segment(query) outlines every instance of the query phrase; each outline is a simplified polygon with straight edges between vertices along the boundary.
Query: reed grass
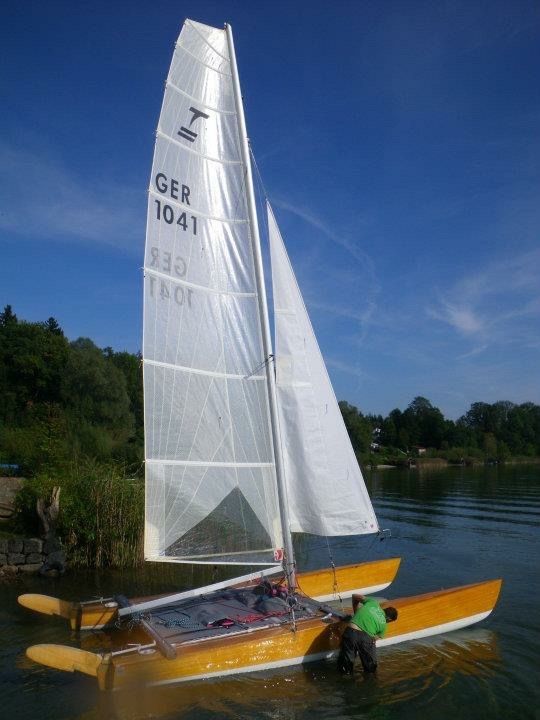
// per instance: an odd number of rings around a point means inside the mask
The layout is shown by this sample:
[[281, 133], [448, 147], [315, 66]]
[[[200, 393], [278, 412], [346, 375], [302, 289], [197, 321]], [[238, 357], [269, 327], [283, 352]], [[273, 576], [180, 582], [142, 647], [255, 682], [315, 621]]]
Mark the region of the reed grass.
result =
[[35, 505], [38, 497], [47, 498], [54, 486], [61, 486], [59, 521], [56, 530], [63, 543], [68, 561], [72, 566], [101, 568], [106, 567], [134, 567], [143, 563], [144, 497], [144, 485], [141, 478], [130, 477], [123, 466], [112, 463], [104, 463], [89, 459], [83, 459], [69, 465], [60, 471], [42, 473], [29, 480], [18, 496], [17, 505], [21, 522], [27, 526], [35, 522]]

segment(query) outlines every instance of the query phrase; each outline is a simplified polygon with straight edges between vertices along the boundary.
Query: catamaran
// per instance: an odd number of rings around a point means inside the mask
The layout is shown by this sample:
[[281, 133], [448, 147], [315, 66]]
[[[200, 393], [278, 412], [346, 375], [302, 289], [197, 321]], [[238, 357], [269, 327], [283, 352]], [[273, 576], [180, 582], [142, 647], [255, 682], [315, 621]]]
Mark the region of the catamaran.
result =
[[[73, 603], [41, 595], [22, 595], [18, 602], [39, 612], [66, 617], [75, 630], [117, 627], [125, 619], [139, 622], [140, 642], [101, 653], [56, 644], [29, 647], [27, 656], [45, 665], [95, 676], [104, 690], [135, 682], [162, 684], [278, 667], [331, 657], [338, 649], [345, 615], [325, 603], [353, 592], [376, 593], [390, 585], [399, 567], [398, 557], [310, 572], [299, 572], [294, 555], [293, 532], [329, 537], [379, 533], [380, 528], [349, 438], [306, 308], [271, 207], [266, 207], [271, 265], [275, 346], [273, 350], [250, 154], [231, 27], [217, 29], [187, 19], [176, 44], [158, 125], [149, 194], [144, 276], [144, 335], [143, 339], [146, 481], [145, 556], [148, 561], [229, 565], [241, 571], [235, 579], [162, 597], [129, 600], [122, 595], [91, 602]], [[493, 580], [391, 601], [400, 613], [379, 646], [457, 629], [488, 617], [496, 602], [502, 581]], [[122, 628], [112, 630], [121, 641]]]

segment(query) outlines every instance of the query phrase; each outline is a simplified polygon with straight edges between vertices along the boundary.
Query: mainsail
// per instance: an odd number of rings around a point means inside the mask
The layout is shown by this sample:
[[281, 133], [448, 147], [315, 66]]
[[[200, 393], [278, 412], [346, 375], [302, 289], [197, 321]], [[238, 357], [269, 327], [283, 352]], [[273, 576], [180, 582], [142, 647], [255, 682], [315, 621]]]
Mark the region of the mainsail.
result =
[[282, 451], [288, 499], [291, 531], [331, 536], [376, 533], [379, 528], [361, 472], [347, 433], [335, 395], [285, 247], [271, 208], [268, 203], [268, 224], [274, 300], [276, 368], [276, 387]]
[[279, 511], [264, 352], [245, 185], [246, 171], [243, 161], [226, 31], [186, 20], [175, 49], [158, 126], [149, 192], [145, 261], [143, 366], [144, 370], [146, 485], [145, 558], [175, 561], [252, 564], [273, 564], [273, 550], [283, 545]]

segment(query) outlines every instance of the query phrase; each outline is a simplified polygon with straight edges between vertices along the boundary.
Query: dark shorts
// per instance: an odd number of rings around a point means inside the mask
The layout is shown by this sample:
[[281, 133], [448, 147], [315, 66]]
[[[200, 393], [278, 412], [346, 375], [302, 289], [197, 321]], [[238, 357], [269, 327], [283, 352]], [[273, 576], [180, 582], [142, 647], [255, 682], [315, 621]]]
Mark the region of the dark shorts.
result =
[[356, 656], [359, 656], [364, 672], [369, 673], [375, 672], [377, 668], [377, 660], [375, 639], [365, 632], [360, 630], [356, 630], [348, 625], [343, 634], [337, 664], [339, 671], [345, 674], [352, 674]]

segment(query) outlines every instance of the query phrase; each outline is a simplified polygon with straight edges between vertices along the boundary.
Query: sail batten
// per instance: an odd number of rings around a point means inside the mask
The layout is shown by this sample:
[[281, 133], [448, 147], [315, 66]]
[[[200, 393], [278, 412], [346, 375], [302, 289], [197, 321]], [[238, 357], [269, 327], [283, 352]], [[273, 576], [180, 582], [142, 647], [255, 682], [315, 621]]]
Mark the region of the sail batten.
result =
[[178, 277], [157, 271], [151, 268], [145, 268], [145, 272], [157, 278], [161, 278], [174, 283], [203, 292], [212, 293], [220, 295], [227, 295], [232, 297], [245, 298], [255, 298], [256, 294], [252, 292], [238, 292], [213, 288], [190, 282]]
[[[175, 207], [187, 212], [189, 211], [191, 214], [208, 220], [212, 220], [226, 224], [248, 224], [248, 218], [234, 218], [220, 217], [206, 213], [195, 208], [191, 207], [191, 205], [186, 205], [167, 196], [167, 203]], [[149, 194], [158, 199], [163, 197], [162, 193], [149, 186], [148, 191]]]
[[226, 62], [230, 62], [229, 57], [223, 54], [212, 45], [204, 35], [198, 28], [200, 24], [190, 20], [187, 20], [186, 23], [188, 25], [195, 31], [206, 45], [215, 53], [225, 60]]
[[[200, 99], [190, 95], [186, 92], [173, 83], [168, 80], [166, 83], [166, 87], [171, 89], [189, 99], [190, 101], [201, 102]], [[211, 106], [205, 104], [205, 108], [214, 112], [226, 115], [236, 115], [236, 112], [233, 110], [226, 110]]]
[[225, 159], [203, 154], [183, 145], [182, 142], [169, 135], [158, 128], [156, 135], [172, 144], [180, 147], [187, 152], [191, 152], [199, 157], [209, 161], [226, 165], [240, 165], [243, 163], [239, 160], [229, 159]]
[[198, 374], [210, 377], [235, 380], [259, 380], [257, 381], [265, 380], [265, 376], [252, 373], [248, 376], [214, 372], [209, 370], [204, 370], [196, 368], [190, 368], [163, 362], [155, 361], [147, 359], [145, 360], [145, 364], [181, 371], [188, 373]]
[[247, 462], [243, 463], [239, 462], [230, 463], [224, 462], [200, 461], [180, 460], [166, 460], [151, 458], [146, 458], [146, 464], [151, 463], [165, 465], [179, 465], [189, 467], [205, 467], [209, 468], [213, 467], [226, 468], [272, 468], [274, 464], [270, 462], [266, 463], [262, 462], [258, 463], [254, 462]]

